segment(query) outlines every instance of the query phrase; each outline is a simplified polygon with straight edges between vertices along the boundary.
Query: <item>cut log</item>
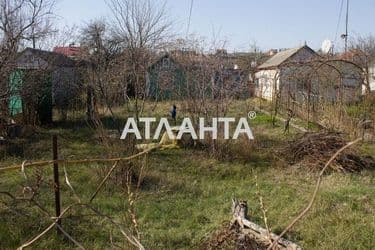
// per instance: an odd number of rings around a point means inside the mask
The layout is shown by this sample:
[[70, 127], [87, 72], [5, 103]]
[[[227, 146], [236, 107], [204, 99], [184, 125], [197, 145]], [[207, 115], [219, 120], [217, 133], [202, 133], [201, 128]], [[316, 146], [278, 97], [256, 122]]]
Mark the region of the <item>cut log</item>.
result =
[[[277, 239], [279, 236], [271, 232], [267, 232], [266, 229], [250, 221], [247, 214], [248, 208], [246, 201], [239, 201], [236, 199], [232, 199], [232, 207], [233, 217], [231, 221], [232, 225], [236, 223], [240, 226], [242, 233], [252, 235], [255, 239], [261, 243], [269, 244], [271, 239], [272, 242]], [[278, 249], [299, 250], [303, 248], [294, 243], [281, 237], [278, 242]]]

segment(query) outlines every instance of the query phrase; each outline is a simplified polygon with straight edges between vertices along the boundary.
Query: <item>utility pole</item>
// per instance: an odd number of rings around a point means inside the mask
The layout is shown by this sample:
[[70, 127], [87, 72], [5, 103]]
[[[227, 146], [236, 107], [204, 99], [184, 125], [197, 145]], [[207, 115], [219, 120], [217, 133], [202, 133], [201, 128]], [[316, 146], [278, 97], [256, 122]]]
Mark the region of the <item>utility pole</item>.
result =
[[35, 49], [36, 48], [36, 44], [35, 31], [35, 27], [33, 24], [31, 28], [32, 28], [32, 38], [31, 36], [32, 44], [32, 48]]
[[348, 23], [349, 13], [348, 15], [349, 11], [349, 0], [347, 0], [346, 16], [346, 23], [345, 38], [345, 52], [347, 52], [348, 34]]

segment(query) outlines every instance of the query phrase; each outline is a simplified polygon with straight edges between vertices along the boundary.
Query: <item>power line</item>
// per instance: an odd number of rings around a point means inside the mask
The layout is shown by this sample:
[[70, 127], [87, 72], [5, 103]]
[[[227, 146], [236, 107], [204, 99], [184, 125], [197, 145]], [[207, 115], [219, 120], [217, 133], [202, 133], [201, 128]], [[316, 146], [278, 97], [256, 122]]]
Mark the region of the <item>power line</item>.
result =
[[193, 0], [191, 0], [189, 15], [187, 29], [186, 33], [186, 37], [188, 37], [188, 35], [190, 27], [192, 12], [193, 4]]
[[336, 29], [334, 40], [334, 44], [336, 44], [338, 32], [341, 20], [342, 12], [343, 8], [344, 0], [341, 0], [340, 9], [338, 20], [337, 24]]

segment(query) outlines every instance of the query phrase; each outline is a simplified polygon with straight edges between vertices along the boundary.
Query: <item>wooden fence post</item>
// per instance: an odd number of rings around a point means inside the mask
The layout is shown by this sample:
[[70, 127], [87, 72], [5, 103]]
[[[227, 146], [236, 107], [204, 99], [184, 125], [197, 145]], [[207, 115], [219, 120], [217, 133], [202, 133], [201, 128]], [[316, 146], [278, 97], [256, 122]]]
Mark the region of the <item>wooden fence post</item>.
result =
[[[54, 178], [54, 183], [55, 201], [55, 205], [56, 217], [60, 216], [61, 211], [60, 194], [59, 174], [58, 166], [58, 162], [54, 162], [53, 166]], [[53, 160], [58, 160], [58, 153], [57, 136], [55, 135], [54, 134], [52, 139], [53, 141]], [[57, 227], [57, 235], [62, 234], [61, 230]], [[61, 225], [61, 219], [59, 219], [57, 223], [60, 227]]]

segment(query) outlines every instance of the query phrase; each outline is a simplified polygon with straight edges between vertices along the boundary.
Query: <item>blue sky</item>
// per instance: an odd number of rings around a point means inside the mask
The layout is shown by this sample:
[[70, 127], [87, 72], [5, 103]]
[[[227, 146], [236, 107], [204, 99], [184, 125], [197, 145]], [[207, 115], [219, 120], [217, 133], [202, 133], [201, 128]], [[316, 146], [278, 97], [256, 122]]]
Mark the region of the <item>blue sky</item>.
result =
[[[261, 49], [297, 47], [305, 42], [313, 48], [318, 49], [324, 39], [335, 40], [336, 28], [338, 21], [341, 0], [222, 0], [194, 0], [190, 29], [190, 32], [211, 39], [214, 33], [223, 39], [229, 40], [228, 50], [245, 51], [255, 42]], [[60, 25], [69, 24], [79, 25], [97, 17], [107, 17], [111, 13], [103, 0], [60, 0], [57, 9]], [[375, 0], [350, 0], [349, 35], [354, 36], [360, 35], [375, 34]], [[189, 14], [190, 0], [166, 0], [169, 15], [175, 24], [175, 30], [185, 36]], [[345, 9], [344, 5], [337, 39], [336, 47], [342, 47], [343, 43], [339, 36], [344, 33]]]

